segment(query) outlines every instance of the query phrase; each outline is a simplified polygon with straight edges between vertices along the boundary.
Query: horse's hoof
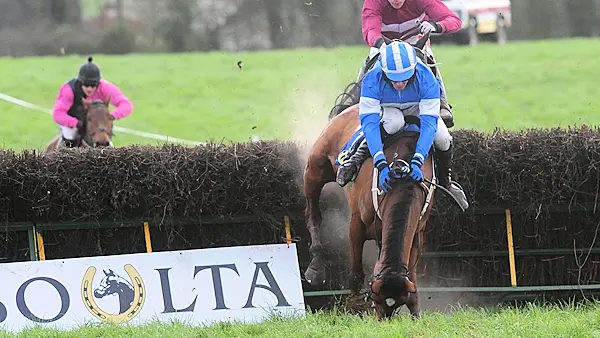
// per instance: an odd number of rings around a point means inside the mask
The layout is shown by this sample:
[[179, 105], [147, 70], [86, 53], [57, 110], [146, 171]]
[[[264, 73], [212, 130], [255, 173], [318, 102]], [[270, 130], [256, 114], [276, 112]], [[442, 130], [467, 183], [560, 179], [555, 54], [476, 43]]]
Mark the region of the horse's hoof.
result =
[[312, 286], [321, 286], [325, 284], [326, 279], [325, 274], [325, 270], [316, 270], [310, 267], [308, 267], [305, 273], [305, 277], [308, 283]]

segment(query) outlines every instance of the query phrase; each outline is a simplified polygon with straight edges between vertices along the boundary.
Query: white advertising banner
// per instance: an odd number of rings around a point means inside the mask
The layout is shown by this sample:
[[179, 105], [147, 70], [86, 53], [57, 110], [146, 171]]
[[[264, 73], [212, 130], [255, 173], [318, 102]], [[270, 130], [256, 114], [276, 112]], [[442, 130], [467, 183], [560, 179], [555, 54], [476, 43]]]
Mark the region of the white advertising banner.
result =
[[0, 264], [0, 329], [15, 332], [35, 326], [62, 329], [73, 329], [90, 322], [103, 322], [137, 324], [158, 320], [164, 322], [178, 321], [196, 325], [202, 325], [231, 320], [247, 322], [259, 322], [274, 314], [301, 316], [305, 314], [304, 301], [297, 252], [295, 244], [275, 244], [271, 245], [246, 246], [94, 257]]

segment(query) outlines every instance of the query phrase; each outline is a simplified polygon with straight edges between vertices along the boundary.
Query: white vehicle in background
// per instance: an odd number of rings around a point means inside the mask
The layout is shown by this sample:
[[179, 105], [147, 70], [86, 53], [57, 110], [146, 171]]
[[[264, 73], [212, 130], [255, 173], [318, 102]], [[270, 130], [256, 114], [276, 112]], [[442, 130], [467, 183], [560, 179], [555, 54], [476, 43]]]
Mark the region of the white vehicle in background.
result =
[[481, 38], [491, 38], [499, 44], [504, 44], [507, 39], [506, 28], [511, 26], [511, 5], [510, 0], [442, 0], [446, 6], [456, 14], [461, 19], [462, 23], [461, 31], [450, 35], [460, 43], [467, 43], [473, 45], [477, 44]]

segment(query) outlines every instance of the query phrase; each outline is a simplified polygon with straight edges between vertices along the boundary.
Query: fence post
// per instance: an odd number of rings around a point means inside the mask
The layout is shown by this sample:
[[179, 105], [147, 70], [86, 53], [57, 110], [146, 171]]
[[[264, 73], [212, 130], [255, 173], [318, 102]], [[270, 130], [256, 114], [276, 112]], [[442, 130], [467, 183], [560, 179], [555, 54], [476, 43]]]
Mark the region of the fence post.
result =
[[32, 224], [32, 228], [28, 230], [28, 238], [29, 246], [30, 260], [33, 261], [37, 261], [38, 259], [37, 250], [37, 246], [35, 232], [36, 234], [35, 225], [36, 224]]
[[515, 260], [513, 242], [512, 229], [511, 214], [510, 209], [507, 208], [505, 211], [506, 217], [506, 221], [507, 237], [508, 245], [509, 261], [510, 267], [511, 285], [516, 288], [517, 284], [516, 277]]
[[291, 236], [291, 228], [289, 218], [289, 216], [285, 215], [284, 218], [285, 225], [286, 239], [287, 246], [290, 247], [288, 246], [292, 243]]
[[44, 244], [43, 237], [40, 232], [35, 231], [36, 235], [38, 252], [40, 261], [41, 260], [45, 260], [45, 249]]
[[151, 253], [152, 251], [151, 239], [150, 235], [149, 224], [148, 222], [144, 222], [144, 230], [146, 249], [147, 253]]

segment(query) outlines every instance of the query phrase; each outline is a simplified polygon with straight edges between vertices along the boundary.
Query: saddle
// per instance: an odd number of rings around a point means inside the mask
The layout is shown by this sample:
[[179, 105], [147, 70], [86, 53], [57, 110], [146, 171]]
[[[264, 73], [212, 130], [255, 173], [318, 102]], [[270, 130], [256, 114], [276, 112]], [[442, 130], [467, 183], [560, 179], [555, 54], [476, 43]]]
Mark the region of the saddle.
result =
[[[387, 146], [401, 136], [411, 136], [420, 133], [420, 120], [417, 116], [407, 115], [409, 116], [404, 116], [405, 126], [393, 135], [388, 135], [380, 124], [383, 148], [385, 150]], [[354, 134], [349, 138], [337, 157], [335, 161], [336, 165], [341, 165], [354, 154], [366, 141], [362, 128], [358, 126]], [[365, 149], [367, 152], [367, 157], [370, 157], [369, 149]]]

